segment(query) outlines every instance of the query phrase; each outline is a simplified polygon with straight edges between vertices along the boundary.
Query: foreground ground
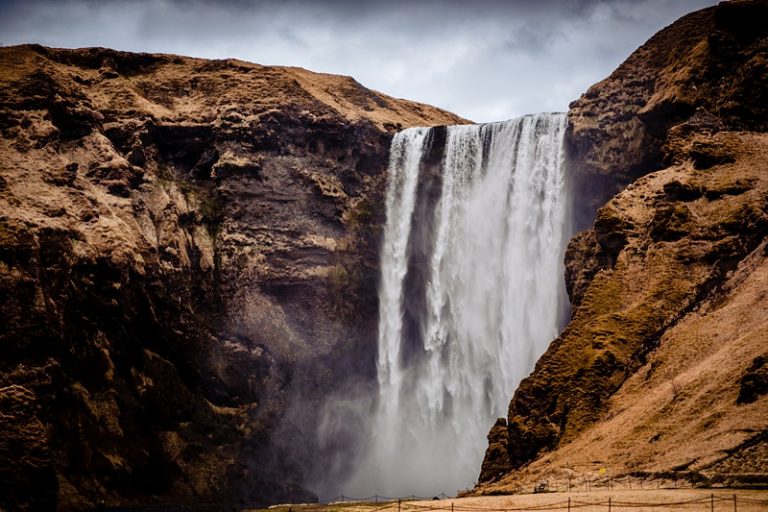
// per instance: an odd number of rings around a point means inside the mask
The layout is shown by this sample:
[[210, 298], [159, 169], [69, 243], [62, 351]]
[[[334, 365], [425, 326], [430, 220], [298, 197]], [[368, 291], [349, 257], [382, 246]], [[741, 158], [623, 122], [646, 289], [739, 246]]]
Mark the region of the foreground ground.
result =
[[631, 509], [636, 512], [656, 512], [660, 510], [686, 510], [755, 512], [768, 510], [768, 490], [718, 489], [657, 489], [645, 490], [613, 489], [551, 493], [472, 497], [438, 500], [377, 503], [362, 503], [336, 502], [325, 505], [283, 505], [269, 508], [274, 512], [305, 512], [319, 510], [330, 512], [378, 512], [399, 510], [416, 512], [432, 510], [457, 512], [545, 510], [568, 510], [569, 500], [571, 508], [586, 512], [623, 509]]

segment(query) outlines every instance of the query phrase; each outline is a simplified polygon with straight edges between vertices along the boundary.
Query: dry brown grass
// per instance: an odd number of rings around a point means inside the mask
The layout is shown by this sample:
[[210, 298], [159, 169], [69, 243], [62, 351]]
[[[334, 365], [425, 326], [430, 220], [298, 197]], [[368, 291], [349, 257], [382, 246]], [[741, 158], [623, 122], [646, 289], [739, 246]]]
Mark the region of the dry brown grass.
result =
[[3, 68], [0, 72], [0, 87], [10, 88], [12, 84], [37, 70], [43, 70], [58, 81], [58, 87], [78, 88], [99, 111], [133, 112], [136, 118], [150, 116], [161, 121], [183, 120], [190, 123], [216, 123], [223, 116], [234, 114], [240, 117], [242, 124], [254, 123], [290, 105], [295, 110], [294, 114], [316, 120], [340, 118], [347, 122], [370, 121], [379, 128], [391, 131], [408, 127], [468, 123], [466, 119], [433, 106], [391, 97], [364, 87], [351, 77], [312, 72], [302, 68], [260, 65], [231, 59], [214, 61], [187, 57], [157, 54], [149, 56], [158, 59], [155, 63], [125, 74], [118, 73], [109, 66], [109, 56], [105, 54], [102, 68], [73, 66], [66, 61], [74, 56], [87, 54], [90, 49], [74, 50], [46, 49], [47, 55], [30, 46], [0, 48]]

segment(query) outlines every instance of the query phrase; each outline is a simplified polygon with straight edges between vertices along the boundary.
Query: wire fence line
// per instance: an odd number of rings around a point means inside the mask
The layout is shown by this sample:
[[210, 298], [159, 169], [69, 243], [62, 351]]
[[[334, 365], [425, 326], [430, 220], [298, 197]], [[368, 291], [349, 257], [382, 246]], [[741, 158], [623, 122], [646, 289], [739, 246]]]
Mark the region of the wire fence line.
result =
[[[546, 477], [534, 483], [509, 487], [497, 495], [509, 495], [535, 493], [553, 493], [606, 490], [653, 490], [676, 489], [709, 489], [721, 487], [734, 487], [730, 485], [722, 486], [722, 482], [735, 475], [718, 474], [708, 480], [697, 473], [687, 472], [667, 472], [639, 475], [635, 474], [616, 477], [612, 476], [586, 478], [582, 477], [556, 478]], [[340, 495], [329, 499], [319, 500], [320, 504], [355, 502], [370, 502], [375, 504], [396, 501], [419, 501], [441, 499], [447, 499], [452, 496], [442, 493], [432, 496], [420, 496], [416, 495], [391, 497], [377, 495], [359, 498]], [[747, 474], [752, 479], [739, 483], [768, 488], [768, 474]], [[462, 496], [467, 491], [458, 491], [458, 498]]]
[[[685, 507], [689, 505], [710, 505], [709, 509], [715, 510], [716, 505], [728, 504], [734, 511], [738, 511], [738, 504], [753, 504], [768, 507], [768, 499], [764, 500], [744, 497], [740, 497], [736, 494], [729, 496], [716, 496], [712, 492], [711, 495], [693, 499], [662, 502], [642, 502], [615, 500], [611, 497], [598, 501], [584, 501], [573, 498], [550, 503], [520, 507], [478, 507], [456, 506], [452, 502], [450, 507], [442, 506], [435, 507], [413, 504], [406, 504], [397, 510], [404, 508], [417, 509], [423, 511], [443, 511], [450, 510], [454, 512], [500, 512], [533, 511], [566, 510], [588, 507], [607, 507], [607, 510], [626, 508], [650, 508], [663, 507], [668, 508]], [[721, 506], [717, 506], [718, 510], [726, 510]]]
[[512, 488], [510, 493], [521, 494], [529, 492], [538, 493], [564, 492], [619, 489], [630, 490], [688, 489], [693, 489], [702, 487], [691, 480], [683, 477], [671, 476], [664, 478], [644, 478], [626, 476], [622, 477], [611, 477], [600, 479], [563, 479], [557, 480], [545, 479], [535, 484], [531, 484], [527, 487], [519, 485]]
[[428, 497], [413, 495], [401, 497], [390, 497], [377, 495], [360, 498], [351, 497], [343, 495], [344, 494], [332, 498], [321, 500], [317, 503], [324, 504], [354, 502], [376, 503], [381, 502], [408, 501], [417, 501], [440, 499], [447, 499], [450, 497], [444, 493], [442, 493], [437, 495]]
[[633, 475], [626, 475], [618, 477], [590, 478], [568, 478], [562, 477], [558, 479], [546, 478], [526, 486], [520, 485], [509, 487], [497, 494], [517, 494], [585, 491], [602, 490], [649, 490], [672, 489], [708, 489], [737, 488], [746, 489], [751, 488], [758, 489], [763, 488], [768, 489], [768, 474], [764, 473], [744, 474], [717, 474], [707, 478], [695, 472], [669, 472], [660, 474], [651, 474], [639, 476]]
[[[348, 507], [363, 507], [374, 506], [364, 512], [381, 512], [385, 511], [398, 512], [430, 512], [434, 511], [449, 512], [526, 512], [567, 511], [589, 508], [610, 511], [622, 509], [656, 508], [666, 510], [684, 509], [715, 512], [739, 511], [741, 507], [748, 506], [752, 509], [768, 510], [768, 499], [760, 499], [741, 496], [735, 493], [731, 495], [710, 495], [689, 499], [662, 502], [648, 501], [630, 501], [609, 497], [601, 500], [591, 501], [574, 497], [546, 503], [523, 506], [470, 506], [455, 502], [445, 503], [448, 498], [445, 494], [434, 497], [422, 497], [414, 495], [402, 498], [375, 496], [357, 499], [345, 496], [340, 496], [314, 505], [305, 505], [295, 507], [303, 512], [327, 510], [329, 506]], [[441, 498], [443, 502], [432, 505], [416, 502]]]

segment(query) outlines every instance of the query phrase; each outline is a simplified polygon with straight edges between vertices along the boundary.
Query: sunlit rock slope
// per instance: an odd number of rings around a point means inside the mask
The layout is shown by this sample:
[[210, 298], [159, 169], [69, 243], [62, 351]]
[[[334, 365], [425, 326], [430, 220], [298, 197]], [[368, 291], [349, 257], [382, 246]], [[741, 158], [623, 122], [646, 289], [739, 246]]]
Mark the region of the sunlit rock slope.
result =
[[587, 479], [631, 474], [654, 477], [675, 472], [698, 483], [768, 484], [768, 263], [768, 24], [768, 1], [732, 1], [685, 16], [654, 36], [626, 60], [610, 77], [595, 85], [570, 106], [567, 136], [576, 220], [581, 227], [591, 227], [572, 238], [566, 256], [566, 280], [573, 308], [571, 321], [514, 394], [507, 417], [498, 421], [489, 434], [489, 445], [476, 492], [501, 492], [545, 478]]

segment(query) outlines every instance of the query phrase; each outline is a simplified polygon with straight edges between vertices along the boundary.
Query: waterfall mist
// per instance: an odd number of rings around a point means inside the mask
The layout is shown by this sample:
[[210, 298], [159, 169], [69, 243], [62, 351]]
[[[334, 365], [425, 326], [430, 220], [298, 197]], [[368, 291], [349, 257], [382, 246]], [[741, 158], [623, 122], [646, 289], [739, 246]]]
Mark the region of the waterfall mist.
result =
[[361, 434], [364, 438], [348, 481], [336, 490], [357, 496], [389, 496], [450, 494], [473, 485], [477, 477], [486, 445], [486, 434], [497, 417], [505, 416], [514, 388], [529, 372], [550, 341], [557, 336], [566, 304], [562, 262], [567, 231], [563, 139], [566, 123], [565, 114], [541, 114], [493, 124], [408, 129], [395, 135], [391, 148], [381, 269], [378, 356], [378, 397], [362, 408], [371, 414]]

